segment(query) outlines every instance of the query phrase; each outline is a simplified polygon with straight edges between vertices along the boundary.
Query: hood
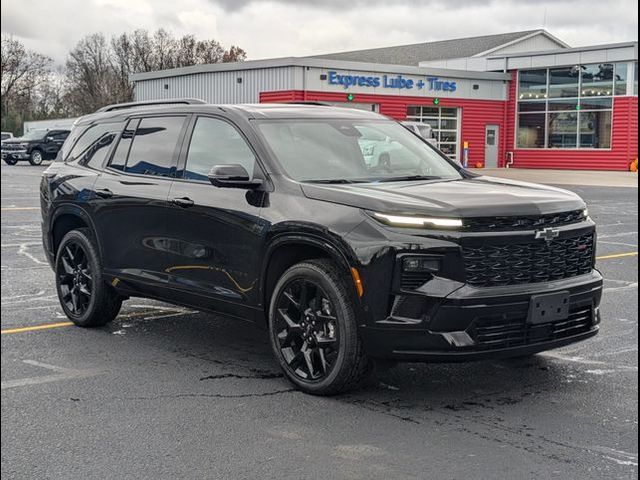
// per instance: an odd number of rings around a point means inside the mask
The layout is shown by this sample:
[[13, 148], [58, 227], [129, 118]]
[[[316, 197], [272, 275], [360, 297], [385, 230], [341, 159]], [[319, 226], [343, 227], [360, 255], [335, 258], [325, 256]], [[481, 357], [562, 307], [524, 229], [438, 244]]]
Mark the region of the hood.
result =
[[308, 198], [351, 206], [383, 213], [408, 214], [427, 214], [436, 216], [473, 217], [536, 215], [582, 209], [586, 207], [584, 201], [574, 193], [559, 188], [484, 176], [474, 178], [455, 180], [335, 185], [302, 184], [302, 191]]

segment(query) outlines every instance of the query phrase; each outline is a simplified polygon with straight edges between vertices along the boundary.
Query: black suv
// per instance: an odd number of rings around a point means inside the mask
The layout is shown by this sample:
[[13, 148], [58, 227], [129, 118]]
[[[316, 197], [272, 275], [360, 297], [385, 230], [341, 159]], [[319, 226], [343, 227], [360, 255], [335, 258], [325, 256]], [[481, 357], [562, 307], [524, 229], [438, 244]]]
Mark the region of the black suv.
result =
[[2, 160], [9, 165], [14, 165], [19, 161], [29, 161], [31, 165], [41, 165], [44, 160], [51, 160], [55, 159], [59, 151], [69, 134], [69, 130], [33, 130], [18, 138], [13, 138], [2, 142], [1, 151]]
[[[117, 317], [122, 301], [130, 297], [147, 297], [249, 320], [268, 328], [273, 350], [286, 376], [300, 389], [314, 394], [332, 394], [353, 386], [366, 375], [371, 359], [398, 361], [458, 361], [529, 355], [592, 337], [597, 333], [603, 280], [595, 268], [595, 227], [580, 197], [560, 189], [476, 175], [462, 168], [398, 123], [373, 113], [318, 105], [277, 104], [216, 106], [187, 101], [173, 105], [128, 105], [106, 108], [79, 121], [61, 151], [60, 159], [45, 172], [41, 184], [42, 230], [45, 249], [56, 274], [57, 290], [64, 313], [78, 326], [101, 326]], [[381, 141], [389, 156], [374, 155]]]

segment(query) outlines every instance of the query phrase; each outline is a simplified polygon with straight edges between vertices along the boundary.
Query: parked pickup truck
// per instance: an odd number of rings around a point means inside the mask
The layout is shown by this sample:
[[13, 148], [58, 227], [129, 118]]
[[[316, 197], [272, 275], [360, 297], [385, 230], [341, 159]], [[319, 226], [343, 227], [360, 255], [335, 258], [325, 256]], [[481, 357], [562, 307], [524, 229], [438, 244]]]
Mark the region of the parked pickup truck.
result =
[[7, 165], [14, 165], [19, 161], [29, 161], [31, 165], [40, 165], [45, 160], [52, 160], [56, 158], [58, 152], [69, 134], [69, 130], [34, 130], [27, 133], [22, 137], [9, 139], [2, 142], [1, 151], [1, 156]]

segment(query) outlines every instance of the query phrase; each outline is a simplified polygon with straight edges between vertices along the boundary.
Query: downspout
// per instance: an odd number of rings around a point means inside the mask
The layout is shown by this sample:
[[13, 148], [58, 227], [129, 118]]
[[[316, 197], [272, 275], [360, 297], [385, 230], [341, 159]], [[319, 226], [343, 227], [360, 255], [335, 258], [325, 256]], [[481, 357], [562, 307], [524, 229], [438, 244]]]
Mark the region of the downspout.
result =
[[[509, 84], [507, 92], [507, 100], [504, 107], [504, 116], [503, 123], [505, 131], [503, 137], [503, 146], [506, 158], [505, 159], [505, 168], [510, 169], [514, 162], [514, 152], [508, 150], [507, 129], [508, 131], [508, 110], [511, 100], [511, 89], [513, 85]], [[506, 56], [504, 59], [503, 73], [508, 73], [507, 63], [508, 61]], [[517, 81], [517, 75], [515, 81], [512, 75], [510, 82]], [[515, 134], [515, 125], [514, 127], [514, 136]], [[515, 97], [513, 100], [515, 101]]]

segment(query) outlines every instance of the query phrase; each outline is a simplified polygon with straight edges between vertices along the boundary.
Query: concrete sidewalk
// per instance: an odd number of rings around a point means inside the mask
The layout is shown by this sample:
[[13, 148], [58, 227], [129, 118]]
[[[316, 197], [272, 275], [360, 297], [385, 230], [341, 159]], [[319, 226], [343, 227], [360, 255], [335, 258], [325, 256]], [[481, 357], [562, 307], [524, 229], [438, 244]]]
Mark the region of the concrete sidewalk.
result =
[[503, 168], [489, 168], [485, 169], [470, 169], [478, 174], [508, 179], [544, 184], [567, 185], [622, 187], [638, 188], [638, 174], [629, 172], [609, 171], [560, 170]]

